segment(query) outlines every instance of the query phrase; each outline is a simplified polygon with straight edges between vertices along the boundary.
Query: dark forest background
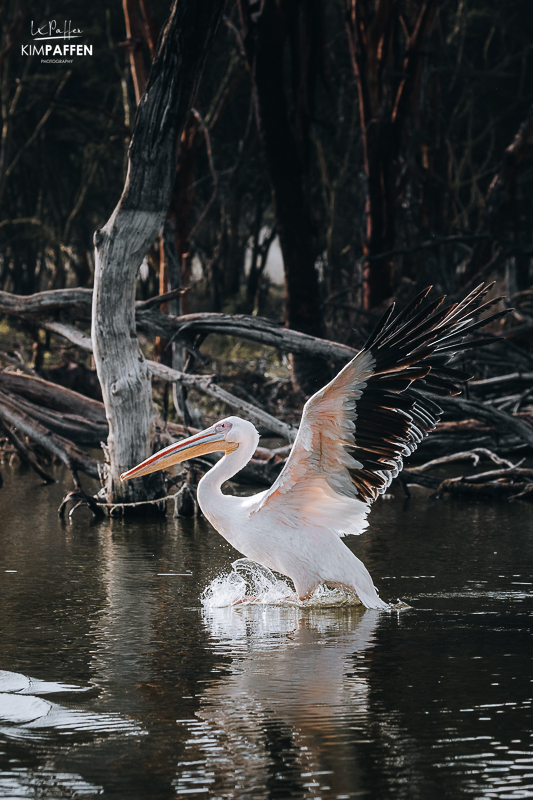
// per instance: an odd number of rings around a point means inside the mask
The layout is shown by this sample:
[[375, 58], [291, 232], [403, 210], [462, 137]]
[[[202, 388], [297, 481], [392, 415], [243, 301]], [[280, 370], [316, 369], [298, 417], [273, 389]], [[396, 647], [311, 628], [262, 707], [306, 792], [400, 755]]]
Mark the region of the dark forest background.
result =
[[[183, 299], [183, 310], [235, 311], [282, 317], [294, 328], [350, 343], [371, 312], [392, 295], [407, 299], [428, 282], [453, 295], [469, 285], [475, 275], [496, 271], [512, 296], [531, 285], [533, 162], [527, 158], [533, 146], [533, 10], [528, 0], [465, 0], [410, 2], [387, 0], [269, 0], [251, 4], [229, 0], [182, 140], [172, 205], [183, 285], [191, 287]], [[166, 2], [96, 2], [84, 7], [65, 0], [58, 3], [6, 3], [2, 6], [0, 197], [0, 289], [20, 295], [70, 286], [91, 286], [93, 274], [93, 232], [104, 224], [120, 197], [137, 99], [144, 86], [158, 31], [169, 10]], [[75, 59], [72, 65], [40, 64], [40, 57], [21, 58], [20, 43], [27, 43], [31, 19], [72, 19], [94, 46], [92, 58]], [[159, 293], [159, 245], [155, 242], [139, 281], [139, 298]], [[263, 271], [274, 238], [278, 236], [285, 268], [285, 297]]]

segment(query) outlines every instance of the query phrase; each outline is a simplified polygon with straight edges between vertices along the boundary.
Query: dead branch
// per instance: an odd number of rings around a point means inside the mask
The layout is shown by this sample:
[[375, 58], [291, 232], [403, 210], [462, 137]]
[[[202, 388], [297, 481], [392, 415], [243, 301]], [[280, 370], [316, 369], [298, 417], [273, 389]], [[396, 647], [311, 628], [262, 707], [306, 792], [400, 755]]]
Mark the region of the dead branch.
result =
[[211, 376], [198, 376], [180, 372], [160, 363], [148, 361], [151, 373], [170, 382], [178, 382], [187, 387], [197, 389], [225, 403], [231, 407], [243, 412], [253, 421], [284, 437], [290, 441], [294, 440], [297, 431], [291, 426], [281, 421], [254, 405], [233, 395], [214, 383]]
[[[170, 382], [178, 382], [187, 387], [197, 389], [227, 404], [231, 407], [244, 412], [255, 422], [292, 441], [296, 432], [292, 427], [253, 405], [233, 395], [215, 384], [211, 376], [198, 376], [180, 372], [155, 361], [146, 361], [152, 374]], [[64, 323], [50, 322], [41, 322], [43, 327], [61, 335], [88, 351], [92, 353], [92, 346], [91, 337], [84, 333], [74, 326]], [[170, 319], [165, 315], [161, 314], [166, 319]]]
[[72, 415], [80, 417], [85, 421], [100, 427], [104, 426], [105, 430], [101, 431], [101, 438], [107, 435], [107, 422], [105, 416], [105, 410], [102, 402], [89, 398], [75, 391], [35, 376], [22, 375], [5, 371], [0, 373], [0, 388], [17, 395], [46, 408], [68, 415]]
[[[169, 293], [152, 298], [148, 301], [136, 303], [136, 323], [139, 330], [165, 338], [169, 340], [193, 334], [217, 334], [237, 336], [246, 340], [274, 347], [282, 352], [306, 354], [344, 363], [352, 358], [358, 352], [352, 347], [288, 329], [268, 319], [249, 315], [231, 315], [215, 313], [201, 313], [184, 315], [179, 317], [167, 316], [153, 307], [171, 298]], [[92, 304], [92, 289], [65, 289], [47, 291], [28, 296], [20, 296], [0, 291], [0, 312], [25, 318], [52, 332], [61, 334], [83, 349], [89, 350], [87, 334], [72, 326], [53, 320], [44, 320], [40, 317], [65, 308], [88, 312]]]
[[531, 382], [533, 381], [533, 372], [514, 372], [505, 375], [495, 376], [481, 380], [473, 380], [469, 381], [469, 387], [474, 388], [477, 390], [492, 390], [508, 383], [517, 384], [525, 383], [527, 386], [531, 386]]
[[458, 461], [472, 460], [474, 467], [478, 465], [481, 456], [484, 455], [495, 463], [500, 464], [504, 464], [510, 468], [515, 466], [509, 461], [500, 457], [491, 451], [485, 448], [477, 448], [467, 451], [455, 453], [437, 458], [418, 466], [410, 468], [410, 472], [418, 474], [437, 466]]
[[19, 399], [15, 396], [0, 390], [0, 416], [5, 423], [15, 426], [17, 429], [60, 460], [70, 471], [73, 477], [76, 487], [79, 488], [79, 482], [76, 473], [79, 469], [95, 479], [99, 479], [98, 461], [90, 457], [75, 445], [66, 439], [51, 432], [40, 423], [19, 409]]
[[505, 430], [522, 440], [526, 444], [533, 448], [533, 427], [525, 421], [516, 416], [511, 415], [503, 411], [498, 410], [491, 406], [486, 405], [480, 402], [457, 397], [433, 397], [445, 411], [458, 412], [469, 415], [475, 419], [486, 422], [500, 430]]
[[90, 309], [92, 302], [92, 289], [75, 288], [69, 289], [50, 290], [26, 296], [17, 295], [6, 292], [0, 292], [0, 312], [20, 316], [48, 314], [64, 308], [85, 310]]
[[236, 336], [246, 340], [274, 347], [283, 352], [305, 354], [323, 358], [329, 361], [346, 363], [358, 352], [353, 348], [296, 331], [285, 328], [265, 318], [243, 315], [230, 315], [219, 313], [201, 313], [185, 315], [181, 317], [172, 317], [153, 310], [147, 312], [140, 309], [136, 314], [137, 325], [140, 330], [173, 339], [194, 333], [207, 335], [216, 333], [227, 336]]
[[15, 430], [3, 421], [1, 422], [8, 439], [14, 446], [23, 462], [31, 466], [39, 476], [43, 479], [46, 484], [54, 483], [55, 479], [49, 475], [41, 466], [36, 457], [29, 446], [16, 434]]

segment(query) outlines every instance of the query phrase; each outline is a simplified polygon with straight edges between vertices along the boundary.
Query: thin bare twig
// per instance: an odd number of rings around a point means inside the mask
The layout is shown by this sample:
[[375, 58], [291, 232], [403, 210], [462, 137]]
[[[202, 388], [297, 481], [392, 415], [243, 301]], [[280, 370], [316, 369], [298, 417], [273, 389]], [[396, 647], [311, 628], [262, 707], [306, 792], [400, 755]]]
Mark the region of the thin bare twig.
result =
[[217, 196], [218, 190], [218, 177], [214, 166], [209, 129], [203, 118], [197, 109], [193, 108], [191, 112], [201, 124], [204, 134], [209, 167], [213, 182], [213, 191], [210, 199], [203, 210], [191, 231], [189, 237], [192, 240], [201, 226]]

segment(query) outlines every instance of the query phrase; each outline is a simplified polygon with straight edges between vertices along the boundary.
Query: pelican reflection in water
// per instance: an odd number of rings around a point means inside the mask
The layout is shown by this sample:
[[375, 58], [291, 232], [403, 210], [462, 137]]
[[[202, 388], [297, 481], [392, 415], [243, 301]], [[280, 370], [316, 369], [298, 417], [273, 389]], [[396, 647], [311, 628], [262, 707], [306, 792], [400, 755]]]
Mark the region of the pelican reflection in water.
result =
[[365, 566], [342, 541], [343, 536], [364, 532], [371, 503], [384, 493], [403, 467], [403, 461], [436, 425], [442, 410], [427, 393], [446, 396], [460, 393], [462, 382], [470, 376], [446, 365], [454, 355], [478, 344], [469, 334], [507, 312], [501, 311], [479, 320], [480, 314], [499, 300], [483, 301], [491, 286], [480, 286], [460, 302], [442, 308], [445, 296], [421, 307], [430, 289], [423, 290], [399, 315], [393, 317], [394, 304], [388, 309], [361, 351], [346, 365], [332, 381], [306, 402], [296, 440], [283, 470], [270, 489], [246, 498], [222, 494], [221, 486], [247, 464], [256, 450], [260, 436], [251, 422], [231, 416], [181, 442], [170, 445], [121, 476], [123, 480], [142, 476], [200, 455], [220, 451], [225, 456], [203, 477], [198, 486], [198, 502], [205, 516], [220, 534], [243, 555], [292, 579], [299, 599], [308, 599], [321, 583], [349, 590], [368, 608], [385, 609], [390, 607], [380, 598]]
[[198, 791], [207, 786], [213, 795], [243, 798], [267, 796], [266, 787], [275, 787], [278, 797], [354, 796], [367, 793], [367, 766], [364, 762], [365, 748], [354, 746], [354, 741], [366, 740], [377, 733], [370, 703], [369, 671], [380, 614], [357, 606], [338, 608], [310, 608], [249, 605], [203, 610], [202, 617], [210, 636], [210, 648], [223, 662], [220, 673], [201, 689], [196, 719], [180, 721], [186, 731], [185, 758], [179, 763], [174, 784], [177, 793]]

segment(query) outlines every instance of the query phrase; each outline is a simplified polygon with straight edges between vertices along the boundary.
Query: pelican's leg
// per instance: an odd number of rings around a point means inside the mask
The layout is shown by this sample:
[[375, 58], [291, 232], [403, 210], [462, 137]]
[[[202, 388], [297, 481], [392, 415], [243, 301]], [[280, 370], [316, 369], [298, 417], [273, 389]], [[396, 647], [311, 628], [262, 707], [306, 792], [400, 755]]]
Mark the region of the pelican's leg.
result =
[[309, 600], [320, 583], [320, 581], [315, 578], [306, 576], [298, 576], [298, 578], [292, 577], [296, 592], [300, 601]]
[[335, 550], [338, 557], [336, 561], [331, 558], [332, 563], [330, 569], [322, 573], [322, 581], [328, 585], [344, 587], [355, 594], [366, 608], [373, 609], [390, 609], [389, 605], [380, 598], [369, 573], [362, 561], [356, 557], [339, 537], [337, 540], [331, 543], [330, 552], [333, 557]]

